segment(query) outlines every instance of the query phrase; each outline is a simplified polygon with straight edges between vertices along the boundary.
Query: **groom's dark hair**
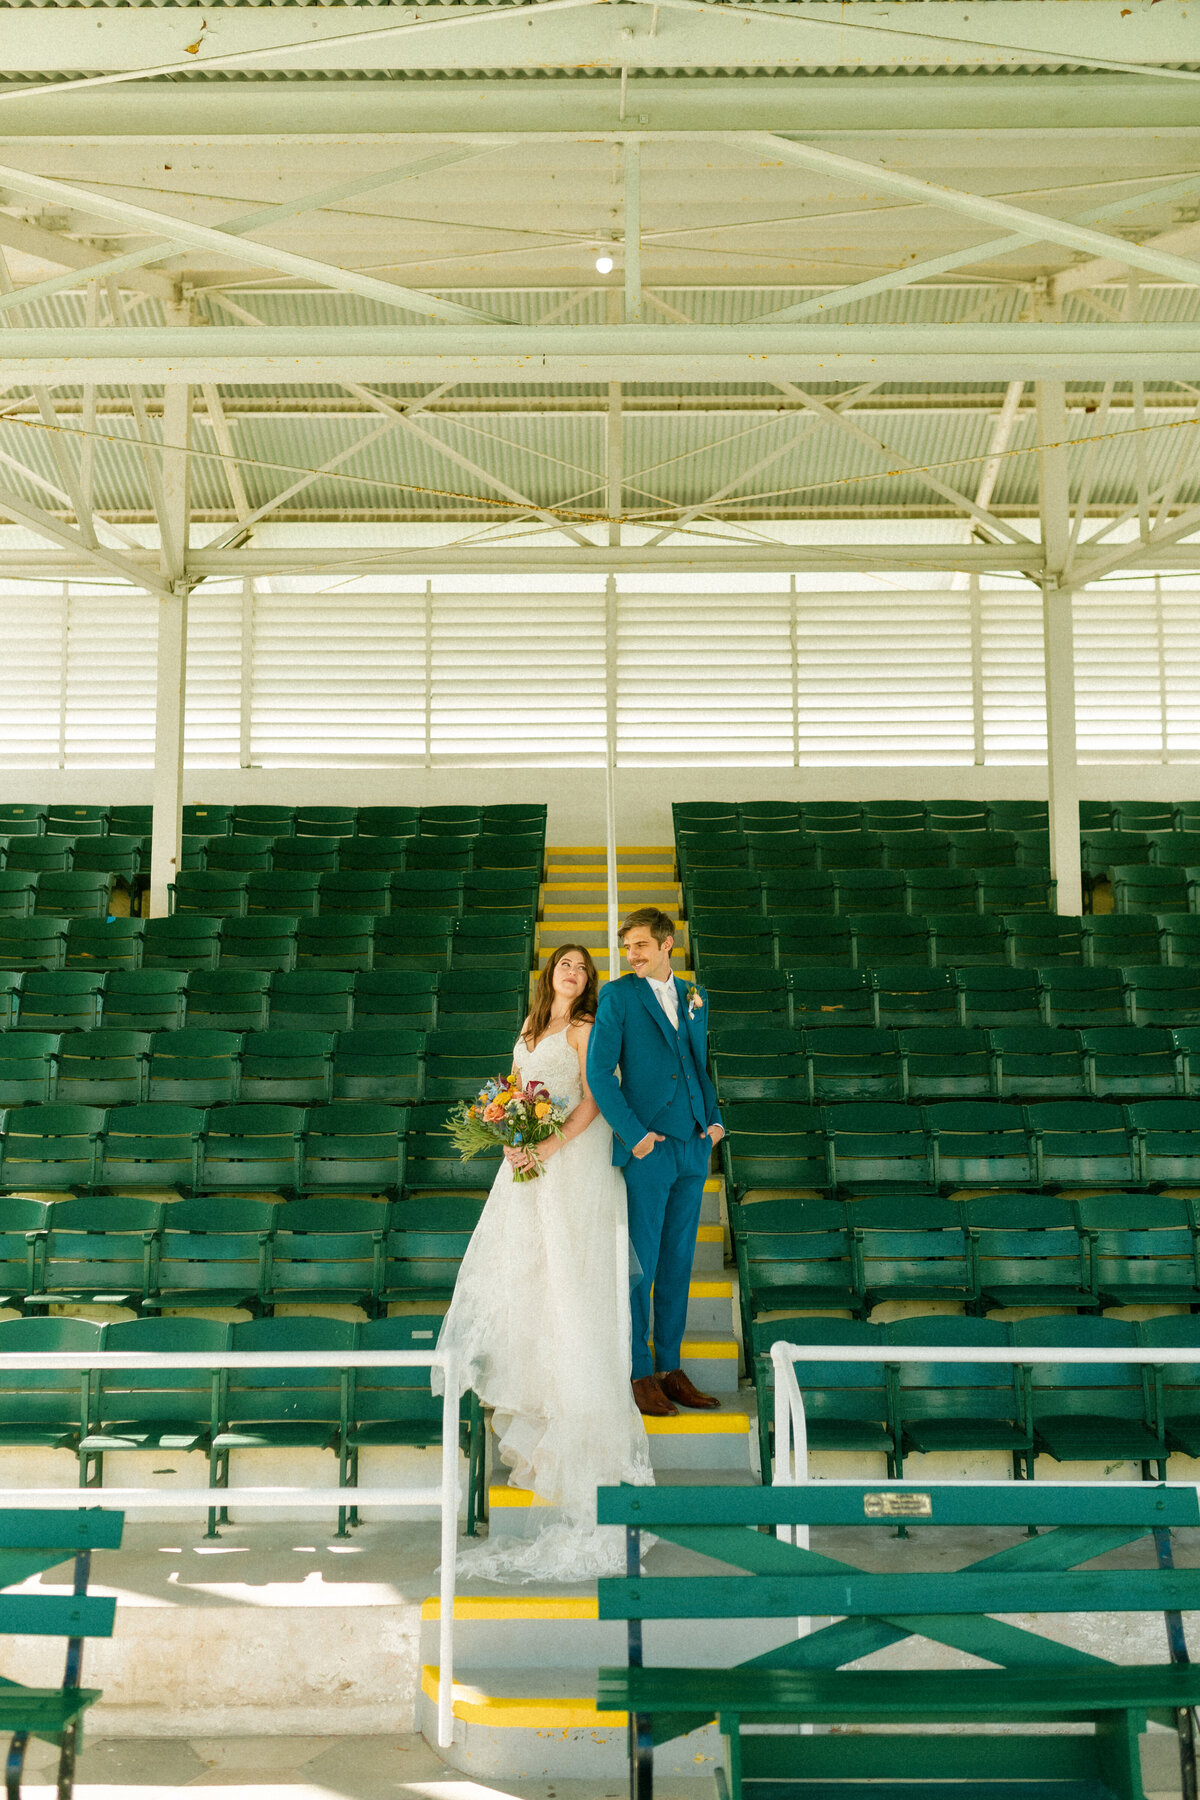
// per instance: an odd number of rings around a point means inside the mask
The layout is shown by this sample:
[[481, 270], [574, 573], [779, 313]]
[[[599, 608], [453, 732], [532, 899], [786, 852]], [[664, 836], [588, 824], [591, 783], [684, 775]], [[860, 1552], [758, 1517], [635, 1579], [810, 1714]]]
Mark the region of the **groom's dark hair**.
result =
[[657, 908], [648, 906], [634, 911], [627, 916], [619, 928], [619, 936], [622, 940], [631, 931], [638, 928], [647, 928], [660, 946], [669, 937], [674, 937], [676, 927], [669, 915]]

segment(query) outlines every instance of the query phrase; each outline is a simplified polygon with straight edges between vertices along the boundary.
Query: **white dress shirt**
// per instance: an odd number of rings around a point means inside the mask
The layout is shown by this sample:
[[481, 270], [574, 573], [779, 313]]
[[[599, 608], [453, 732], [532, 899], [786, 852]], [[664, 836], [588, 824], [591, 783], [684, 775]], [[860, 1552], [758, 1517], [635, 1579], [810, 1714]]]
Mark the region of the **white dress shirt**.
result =
[[664, 980], [645, 977], [674, 1030], [678, 1031], [679, 1019], [678, 993], [673, 975]]

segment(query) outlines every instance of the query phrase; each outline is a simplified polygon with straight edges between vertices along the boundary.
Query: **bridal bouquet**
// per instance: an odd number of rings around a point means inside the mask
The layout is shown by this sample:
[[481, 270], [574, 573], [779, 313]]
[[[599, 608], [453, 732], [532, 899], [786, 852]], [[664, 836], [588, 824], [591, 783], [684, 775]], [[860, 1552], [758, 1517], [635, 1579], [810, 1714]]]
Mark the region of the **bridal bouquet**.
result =
[[522, 1089], [519, 1076], [514, 1072], [509, 1075], [489, 1079], [472, 1102], [461, 1102], [448, 1114], [447, 1133], [454, 1141], [463, 1162], [497, 1147], [524, 1147], [533, 1156], [532, 1168], [512, 1171], [515, 1184], [536, 1179], [543, 1170], [536, 1153], [536, 1145], [559, 1135], [570, 1110], [567, 1101], [552, 1097], [544, 1084], [532, 1079]]

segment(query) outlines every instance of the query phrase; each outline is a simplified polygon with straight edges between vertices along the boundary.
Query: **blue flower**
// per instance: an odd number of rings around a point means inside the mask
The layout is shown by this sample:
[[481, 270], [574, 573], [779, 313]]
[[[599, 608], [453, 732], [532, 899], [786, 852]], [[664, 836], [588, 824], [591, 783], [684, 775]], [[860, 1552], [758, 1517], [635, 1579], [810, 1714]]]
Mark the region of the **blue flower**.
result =
[[514, 1147], [522, 1145], [522, 1133], [514, 1133], [513, 1142]]

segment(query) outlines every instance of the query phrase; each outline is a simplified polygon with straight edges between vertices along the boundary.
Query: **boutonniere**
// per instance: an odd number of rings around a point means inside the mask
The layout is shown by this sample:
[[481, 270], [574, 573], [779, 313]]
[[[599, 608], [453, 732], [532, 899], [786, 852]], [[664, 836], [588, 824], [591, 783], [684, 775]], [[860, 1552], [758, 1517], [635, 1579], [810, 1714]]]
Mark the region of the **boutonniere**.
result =
[[692, 984], [688, 987], [686, 996], [687, 1004], [687, 1011], [689, 1022], [693, 1020], [697, 1012], [703, 1009], [704, 999], [696, 985]]

